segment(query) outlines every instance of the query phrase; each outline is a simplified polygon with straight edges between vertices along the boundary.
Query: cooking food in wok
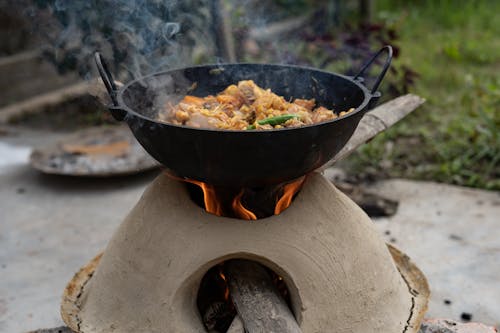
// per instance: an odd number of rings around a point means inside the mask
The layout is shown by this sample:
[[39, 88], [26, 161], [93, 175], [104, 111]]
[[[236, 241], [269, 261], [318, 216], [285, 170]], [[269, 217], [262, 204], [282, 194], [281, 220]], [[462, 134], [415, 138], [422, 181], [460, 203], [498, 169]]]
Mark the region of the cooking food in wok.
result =
[[[115, 118], [126, 122], [139, 142], [150, 155], [179, 177], [188, 178], [218, 186], [235, 188], [271, 185], [296, 179], [322, 166], [338, 153], [349, 140], [365, 112], [374, 107], [380, 95], [377, 89], [389, 66], [392, 55], [391, 46], [385, 46], [372, 57], [354, 77], [347, 76], [305, 67], [270, 64], [218, 64], [187, 67], [160, 72], [139, 78], [118, 89], [114, 83], [113, 78], [101, 56], [96, 54], [97, 67], [112, 100], [109, 110]], [[356, 109], [341, 117], [296, 127], [276, 129], [276, 123], [270, 124], [275, 130], [259, 130], [211, 128], [190, 126], [176, 124], [159, 120], [158, 112], [164, 112], [165, 104], [169, 99], [177, 103], [176, 96], [216, 96], [233, 84], [252, 79], [258, 86], [268, 88], [278, 96], [283, 96], [286, 102], [299, 105], [314, 97], [316, 104], [312, 110], [321, 106], [339, 111]], [[387, 57], [379, 74], [370, 89], [363, 84], [362, 76], [381, 53], [386, 53]], [[250, 121], [248, 126], [267, 125], [258, 122], [256, 114], [256, 121]]]
[[199, 97], [187, 95], [178, 103], [173, 106], [171, 102], [167, 102], [164, 109], [160, 111], [158, 117], [160, 121], [177, 125], [185, 125], [197, 128], [205, 128], [239, 130], [268, 130], [282, 128], [298, 127], [331, 120], [355, 110], [354, 108], [340, 112], [338, 116], [334, 111], [325, 107], [316, 105], [315, 99], [295, 99], [288, 102], [283, 96], [279, 96], [268, 89], [264, 89], [260, 87], [251, 80], [243, 80], [231, 85], [215, 96], [211, 95], [204, 97]]

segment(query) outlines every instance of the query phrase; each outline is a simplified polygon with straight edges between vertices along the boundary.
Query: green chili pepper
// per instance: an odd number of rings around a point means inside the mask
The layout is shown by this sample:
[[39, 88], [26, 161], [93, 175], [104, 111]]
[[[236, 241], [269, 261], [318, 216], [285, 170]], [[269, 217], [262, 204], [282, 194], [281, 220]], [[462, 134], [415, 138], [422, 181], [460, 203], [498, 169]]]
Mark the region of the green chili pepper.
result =
[[[266, 118], [258, 121], [256, 122], [260, 125], [264, 125], [268, 124], [274, 126], [282, 124], [291, 119], [300, 117], [298, 115], [290, 114], [287, 114], [283, 115]], [[247, 130], [255, 129], [256, 128], [255, 123], [251, 125], [247, 126]]]

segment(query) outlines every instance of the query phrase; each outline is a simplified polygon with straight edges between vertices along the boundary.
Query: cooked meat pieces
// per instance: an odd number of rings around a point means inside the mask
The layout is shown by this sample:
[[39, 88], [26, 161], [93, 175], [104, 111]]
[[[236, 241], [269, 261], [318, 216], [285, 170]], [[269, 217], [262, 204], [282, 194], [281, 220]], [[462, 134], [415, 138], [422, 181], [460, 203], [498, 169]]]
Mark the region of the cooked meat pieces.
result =
[[[187, 95], [176, 106], [168, 103], [158, 115], [158, 121], [198, 128], [206, 128], [236, 130], [270, 130], [279, 128], [296, 127], [327, 121], [338, 117], [334, 111], [321, 106], [316, 107], [315, 99], [296, 99], [290, 102], [283, 97], [275, 94], [269, 89], [264, 89], [255, 84], [252, 80], [244, 80], [235, 85], [231, 85], [215, 96], [198, 97]], [[339, 113], [342, 115], [352, 112], [354, 108]]]

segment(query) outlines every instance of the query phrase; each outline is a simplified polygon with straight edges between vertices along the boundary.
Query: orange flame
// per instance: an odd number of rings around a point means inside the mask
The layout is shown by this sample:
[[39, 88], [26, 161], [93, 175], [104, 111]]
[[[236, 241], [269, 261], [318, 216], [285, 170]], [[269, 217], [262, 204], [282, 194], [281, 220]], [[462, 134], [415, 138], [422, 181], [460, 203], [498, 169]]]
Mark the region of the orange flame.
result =
[[284, 188], [283, 194], [279, 200], [277, 202], [275, 207], [274, 214], [277, 215], [279, 214], [289, 207], [295, 194], [300, 190], [304, 182], [305, 178], [305, 176], [302, 177], [290, 183], [285, 185]]
[[183, 180], [199, 186], [202, 189], [204, 197], [204, 203], [206, 211], [215, 215], [219, 216], [223, 216], [223, 211], [222, 206], [220, 202], [217, 198], [216, 192], [214, 186], [203, 182], [190, 179], [183, 179]]
[[239, 218], [247, 220], [256, 220], [257, 218], [255, 214], [249, 210], [244, 207], [241, 202], [241, 199], [244, 193], [244, 189], [242, 189], [237, 196], [233, 199], [232, 204], [232, 208], [234, 212]]
[[225, 283], [224, 298], [227, 301], [229, 299], [229, 295], [230, 293], [226, 277], [222, 271], [221, 269], [219, 272], [219, 275]]
[[[224, 206], [223, 202], [219, 197], [215, 186], [196, 180], [185, 178], [180, 178], [167, 173], [170, 176], [175, 179], [188, 182], [199, 186], [203, 192], [205, 210], [210, 213], [219, 216], [224, 216]], [[289, 207], [296, 193], [301, 189], [306, 177], [306, 175], [283, 186], [283, 194], [277, 201], [274, 210], [275, 215], [279, 214]], [[241, 201], [245, 189], [243, 189], [231, 200], [231, 206], [233, 214], [239, 218], [247, 220], [257, 220], [256, 214], [244, 207]]]

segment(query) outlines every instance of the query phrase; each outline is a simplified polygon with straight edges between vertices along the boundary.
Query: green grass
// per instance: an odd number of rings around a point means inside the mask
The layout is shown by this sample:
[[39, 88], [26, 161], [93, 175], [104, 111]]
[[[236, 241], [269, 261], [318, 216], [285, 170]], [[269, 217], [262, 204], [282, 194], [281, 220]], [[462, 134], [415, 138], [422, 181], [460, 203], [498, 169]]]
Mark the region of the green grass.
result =
[[345, 162], [353, 174], [371, 173], [378, 176], [401, 177], [430, 180], [481, 188], [500, 190], [500, 25], [497, 20], [500, 9], [500, 1], [415, 1], [377, 0], [376, 20], [388, 22], [395, 27], [400, 35], [401, 54], [395, 61], [396, 66], [405, 65], [418, 72], [419, 78], [411, 91], [427, 99], [425, 104], [401, 122], [363, 147]]

